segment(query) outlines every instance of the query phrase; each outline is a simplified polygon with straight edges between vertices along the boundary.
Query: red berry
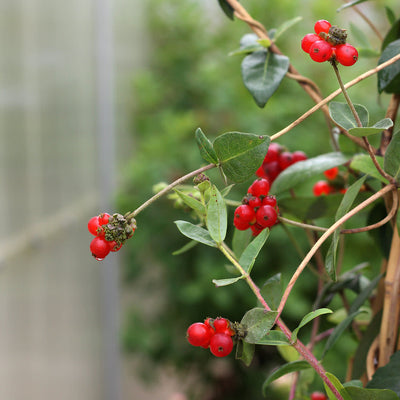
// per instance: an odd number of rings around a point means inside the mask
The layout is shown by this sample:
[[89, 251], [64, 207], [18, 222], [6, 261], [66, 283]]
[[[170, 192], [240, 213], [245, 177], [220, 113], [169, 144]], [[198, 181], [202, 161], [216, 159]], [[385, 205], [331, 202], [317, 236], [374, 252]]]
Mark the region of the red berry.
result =
[[88, 229], [91, 234], [95, 236], [97, 236], [98, 232], [97, 229], [100, 228], [99, 220], [98, 216], [95, 216], [91, 218], [88, 223]]
[[322, 62], [326, 61], [330, 59], [332, 55], [332, 46], [327, 42], [323, 40], [318, 40], [313, 43], [310, 48], [309, 54], [312, 59], [313, 60], [317, 62]]
[[278, 161], [273, 161], [263, 164], [263, 167], [264, 171], [268, 178], [268, 182], [269, 181], [271, 185], [273, 182], [281, 172], [281, 169], [279, 165]]
[[251, 196], [250, 197], [247, 204], [254, 209], [260, 207], [262, 203], [261, 199], [259, 197]]
[[292, 154], [293, 159], [293, 163], [295, 163], [301, 161], [307, 160], [307, 155], [302, 151], [294, 151]]
[[291, 165], [293, 164], [293, 156], [291, 152], [285, 151], [286, 152], [282, 152], [279, 156], [278, 162], [281, 169], [282, 170], [286, 169], [287, 168]]
[[263, 228], [271, 227], [276, 223], [277, 219], [277, 212], [274, 207], [273, 207], [269, 205], [263, 205], [257, 210], [256, 214], [256, 218], [257, 224]]
[[332, 180], [336, 178], [338, 174], [339, 170], [338, 167], [334, 167], [325, 171], [324, 170], [324, 175], [325, 175], [327, 179]]
[[304, 36], [301, 42], [301, 48], [307, 53], [309, 53], [310, 48], [312, 44], [316, 41], [321, 39], [317, 34], [309, 33]]
[[264, 228], [258, 224], [256, 222], [255, 224], [250, 226], [251, 231], [252, 229], [253, 235], [254, 236], [256, 236], [261, 233]]
[[111, 217], [110, 214], [106, 213], [102, 213], [98, 216], [99, 220], [99, 224], [101, 225], [108, 224], [110, 217]]
[[90, 244], [90, 250], [93, 256], [94, 257], [98, 260], [102, 260], [108, 255], [110, 251], [110, 247], [109, 242], [108, 242], [102, 237], [95, 237]]
[[357, 62], [358, 58], [358, 53], [357, 49], [353, 46], [349, 44], [341, 44], [343, 45], [336, 46], [336, 50], [335, 53], [337, 61], [341, 64], [345, 66], [351, 66]]
[[234, 332], [230, 326], [230, 322], [225, 318], [219, 317], [213, 321], [213, 323], [215, 330], [216, 333], [223, 333], [233, 337], [234, 333]]
[[262, 201], [262, 205], [268, 205], [275, 208], [277, 204], [277, 200], [275, 196], [271, 195], [267, 195]]
[[261, 178], [256, 180], [249, 187], [247, 192], [256, 197], [264, 196], [268, 195], [269, 190], [270, 186], [269, 181], [266, 179]]
[[108, 242], [110, 249], [111, 252], [115, 252], [119, 251], [122, 247], [122, 243], [119, 244], [115, 241], [110, 241]]
[[310, 399], [313, 400], [327, 400], [328, 398], [324, 393], [318, 392], [313, 392], [311, 395]]
[[218, 357], [224, 357], [228, 355], [232, 351], [233, 347], [233, 342], [232, 337], [223, 333], [216, 333], [210, 340], [210, 350], [212, 354]]
[[329, 194], [332, 190], [332, 189], [328, 182], [324, 180], [322, 180], [317, 182], [316, 182], [313, 187], [313, 194], [316, 196], [320, 196], [325, 194], [325, 195]]
[[268, 179], [268, 178], [263, 168], [263, 165], [262, 165], [257, 169], [256, 174], [257, 176], [261, 178]]
[[279, 154], [283, 151], [283, 147], [279, 144], [275, 142], [271, 143], [270, 144], [267, 153], [264, 160], [264, 163], [268, 163], [273, 161], [277, 161], [278, 159]]
[[253, 209], [253, 208], [248, 205], [243, 204], [239, 206], [235, 209], [234, 216], [234, 225], [237, 229], [241, 230], [245, 230], [249, 228], [250, 225], [254, 223], [256, 219], [255, 217], [255, 213]]
[[187, 330], [187, 341], [194, 346], [203, 346], [207, 345], [210, 340], [210, 336], [211, 338], [209, 327], [203, 323], [199, 322], [196, 322], [189, 326]]
[[331, 23], [326, 20], [318, 20], [315, 24], [314, 26], [314, 30], [316, 34], [318, 34], [322, 32], [328, 33], [330, 28], [332, 27]]

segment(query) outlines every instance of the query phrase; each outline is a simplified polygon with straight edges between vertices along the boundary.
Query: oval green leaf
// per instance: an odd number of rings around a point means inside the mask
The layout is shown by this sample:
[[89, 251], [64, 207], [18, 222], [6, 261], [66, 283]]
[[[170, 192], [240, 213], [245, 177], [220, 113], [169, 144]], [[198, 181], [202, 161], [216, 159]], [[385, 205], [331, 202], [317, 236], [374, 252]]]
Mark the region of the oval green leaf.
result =
[[244, 340], [249, 343], [256, 343], [270, 331], [274, 324], [277, 312], [273, 311], [266, 311], [264, 308], [258, 307], [250, 310], [245, 314], [241, 322], [241, 323], [245, 328], [247, 332], [246, 336]]
[[[354, 157], [350, 164], [350, 167], [355, 170], [370, 176], [379, 180], [386, 184], [388, 183], [387, 179], [382, 176], [377, 170], [374, 164], [369, 155], [363, 154], [359, 154]], [[382, 156], [376, 156], [376, 159], [381, 167], [383, 168], [383, 163], [384, 161]]]
[[252, 268], [259, 253], [261, 249], [264, 245], [269, 235], [269, 229], [264, 229], [246, 248], [243, 252], [239, 260], [239, 263], [242, 267], [246, 273], [250, 274]]
[[174, 189], [175, 193], [179, 196], [186, 205], [198, 213], [202, 215], [206, 214], [205, 213], [205, 206], [198, 200], [192, 196], [190, 196], [180, 190]]
[[301, 321], [297, 328], [294, 329], [291, 336], [291, 340], [293, 343], [296, 342], [298, 333], [300, 329], [314, 319], [321, 315], [329, 313], [332, 313], [333, 311], [327, 308], [322, 308], [317, 310], [316, 310], [309, 313], [304, 316]]
[[267, 152], [270, 141], [269, 136], [261, 136], [249, 133], [235, 132], [228, 132], [221, 135], [215, 139], [213, 146], [218, 158], [220, 164], [226, 176], [234, 182], [238, 183], [243, 182], [252, 177], [263, 161]]
[[390, 118], [386, 118], [384, 119], [379, 121], [371, 127], [362, 127], [352, 128], [348, 131], [351, 135], [359, 137], [368, 136], [375, 134], [381, 133], [383, 129], [384, 130], [387, 129], [393, 126], [393, 122]]
[[393, 135], [388, 147], [387, 147], [384, 158], [384, 170], [398, 181], [399, 181], [400, 177], [400, 130]]
[[210, 235], [213, 240], [218, 243], [222, 243], [225, 238], [227, 230], [227, 211], [225, 202], [222, 196], [214, 184], [210, 191], [210, 197], [207, 208], [207, 227]]
[[216, 154], [210, 141], [205, 135], [200, 128], [197, 128], [195, 135], [196, 141], [198, 145], [200, 152], [201, 157], [208, 162], [217, 164], [218, 163], [218, 159]]
[[[358, 127], [358, 125], [350, 108], [347, 103], [335, 102], [331, 102], [329, 105], [329, 112], [331, 117], [338, 125], [347, 130]], [[361, 121], [363, 127], [367, 127], [369, 123], [369, 113], [367, 109], [362, 105], [358, 104], [354, 104], [354, 107]]]
[[174, 222], [182, 234], [187, 237], [191, 239], [209, 246], [213, 247], [217, 247], [216, 243], [211, 237], [207, 230], [199, 226], [193, 224], [189, 222], [179, 220]]
[[367, 389], [354, 386], [345, 387], [345, 390], [352, 400], [398, 400], [399, 398], [394, 391], [386, 389]]
[[[394, 63], [383, 69], [378, 72], [378, 90], [380, 94], [383, 90], [387, 93], [400, 93], [400, 59]], [[378, 66], [379, 65], [387, 61], [400, 53], [400, 39], [398, 39], [390, 43], [389, 43], [383, 51], [381, 56], [378, 62]]]
[[271, 330], [271, 331], [267, 333], [267, 335], [260, 339], [256, 344], [261, 345], [281, 346], [283, 345], [287, 346], [291, 344], [283, 332], [276, 330]]
[[212, 281], [215, 285], [217, 287], [227, 286], [235, 283], [244, 277], [242, 276], [238, 276], [238, 277], [222, 279], [213, 279]]

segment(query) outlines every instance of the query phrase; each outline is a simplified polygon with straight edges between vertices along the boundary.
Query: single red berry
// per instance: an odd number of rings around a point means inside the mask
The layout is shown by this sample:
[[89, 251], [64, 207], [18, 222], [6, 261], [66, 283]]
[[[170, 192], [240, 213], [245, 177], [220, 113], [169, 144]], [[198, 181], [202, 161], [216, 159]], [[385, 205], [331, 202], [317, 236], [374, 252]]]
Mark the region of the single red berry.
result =
[[270, 186], [269, 181], [266, 179], [261, 178], [256, 180], [249, 187], [247, 192], [251, 194], [252, 196], [257, 197], [269, 195], [268, 194]]
[[273, 195], [267, 195], [262, 201], [262, 205], [268, 205], [275, 208], [277, 204], [277, 200], [275, 196]]
[[309, 53], [311, 45], [316, 41], [321, 39], [317, 34], [309, 33], [304, 36], [301, 42], [301, 49], [307, 53]]
[[315, 24], [314, 26], [314, 30], [316, 34], [318, 34], [322, 32], [328, 33], [330, 28], [332, 27], [331, 23], [326, 20], [318, 20]]
[[264, 228], [258, 224], [256, 222], [255, 224], [250, 226], [250, 228], [252, 231], [252, 235], [255, 236], [256, 236], [261, 233]]
[[91, 234], [95, 236], [97, 236], [98, 232], [97, 229], [100, 228], [99, 220], [98, 216], [95, 216], [91, 218], [88, 223], [88, 229]]
[[351, 66], [357, 62], [358, 58], [358, 53], [357, 49], [353, 46], [349, 44], [344, 44], [336, 46], [336, 49], [335, 53], [337, 61], [341, 64], [345, 66]]
[[238, 206], [235, 211], [234, 214], [234, 225], [237, 229], [241, 230], [245, 230], [249, 228], [250, 225], [254, 223], [256, 219], [254, 209], [248, 205], [244, 204]]
[[274, 207], [273, 207], [269, 205], [263, 205], [257, 210], [256, 214], [256, 218], [257, 224], [263, 228], [271, 227], [276, 223], [277, 219], [277, 212]]
[[263, 165], [261, 165], [257, 170], [255, 174], [259, 177], [261, 178], [268, 179], [268, 178], [263, 168]]
[[259, 197], [251, 196], [250, 197], [248, 200], [248, 205], [254, 209], [256, 209], [261, 206], [262, 202], [262, 201]]
[[108, 224], [110, 217], [111, 217], [110, 214], [106, 213], [102, 213], [98, 216], [99, 220], [99, 224], [101, 225]]
[[334, 167], [325, 171], [324, 170], [324, 175], [325, 175], [327, 179], [332, 180], [336, 178], [339, 172], [339, 171], [338, 167]]
[[225, 318], [219, 317], [213, 321], [213, 323], [215, 330], [216, 333], [223, 333], [233, 337], [234, 333], [234, 332], [230, 325], [230, 321]]
[[279, 165], [279, 162], [277, 161], [273, 161], [263, 164], [263, 167], [264, 171], [268, 178], [268, 182], [269, 181], [271, 185], [273, 182], [281, 172], [282, 171]]
[[320, 63], [326, 61], [330, 59], [332, 55], [332, 46], [327, 42], [323, 40], [319, 40], [317, 41], [316, 41], [311, 45], [309, 53], [312, 60], [313, 60]]
[[318, 392], [313, 392], [311, 395], [310, 399], [313, 400], [327, 400], [328, 398], [324, 393]]
[[209, 343], [211, 337], [209, 327], [205, 325], [206, 324], [200, 322], [196, 322], [189, 326], [187, 330], [187, 341], [194, 346], [203, 346]]
[[216, 333], [210, 340], [210, 350], [212, 354], [218, 357], [224, 357], [231, 353], [231, 352], [233, 348], [233, 342], [232, 337], [223, 333]]
[[274, 143], [270, 143], [267, 153], [264, 159], [264, 163], [268, 163], [273, 161], [277, 161], [278, 159], [279, 154], [283, 151], [283, 147], [278, 143], [276, 142], [272, 142]]
[[283, 170], [287, 168], [291, 165], [293, 164], [293, 156], [291, 152], [285, 151], [279, 155], [278, 163], [282, 171]]
[[295, 163], [301, 161], [307, 160], [307, 155], [302, 151], [297, 150], [299, 151], [294, 151], [292, 154], [293, 159], [293, 163]]
[[90, 250], [94, 258], [95, 257], [98, 261], [102, 260], [109, 254], [110, 250], [109, 242], [108, 242], [102, 237], [97, 236], [91, 241], [90, 246]]
[[332, 189], [328, 182], [324, 180], [322, 180], [317, 182], [316, 182], [313, 187], [313, 194], [316, 196], [326, 195], [330, 193], [331, 193]]

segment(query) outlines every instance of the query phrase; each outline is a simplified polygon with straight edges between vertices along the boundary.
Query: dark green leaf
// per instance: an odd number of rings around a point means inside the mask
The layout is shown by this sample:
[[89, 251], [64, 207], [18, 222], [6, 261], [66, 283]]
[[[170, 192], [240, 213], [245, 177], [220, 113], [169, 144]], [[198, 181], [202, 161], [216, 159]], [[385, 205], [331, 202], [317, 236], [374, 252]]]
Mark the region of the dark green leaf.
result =
[[197, 128], [195, 135], [196, 141], [198, 145], [200, 152], [201, 157], [208, 162], [211, 163], [217, 164], [218, 163], [218, 159], [216, 154], [213, 148], [212, 144], [202, 131], [200, 128]]
[[298, 333], [301, 328], [317, 317], [324, 314], [331, 313], [333, 311], [327, 308], [322, 308], [317, 310], [316, 310], [309, 313], [304, 316], [301, 321], [299, 325], [294, 329], [292, 333], [291, 340], [292, 342], [296, 342]]
[[[335, 121], [338, 125], [347, 130], [358, 127], [358, 125], [350, 108], [347, 103], [335, 102], [331, 102], [329, 105], [329, 110], [331, 118]], [[367, 109], [362, 105], [354, 104], [354, 107], [361, 121], [363, 127], [367, 127], [369, 123], [369, 113]]]
[[223, 11], [228, 18], [232, 20], [234, 19], [234, 10], [229, 3], [224, 0], [218, 0], [220, 6]]
[[[344, 400], [352, 400], [352, 399], [337, 377], [331, 373], [327, 372], [326, 374], [329, 379], [333, 385], [341, 395], [342, 396]], [[329, 399], [330, 400], [337, 400], [337, 398], [332, 392], [328, 386], [327, 386], [324, 381], [324, 386]]]
[[251, 178], [262, 163], [267, 152], [270, 141], [269, 136], [261, 136], [248, 133], [234, 132], [229, 132], [221, 135], [214, 140], [214, 149], [217, 155], [219, 161], [226, 176], [234, 182], [239, 183]]
[[[386, 15], [389, 23], [392, 25], [396, 22], [396, 18], [395, 14], [392, 9], [388, 6], [385, 6]], [[400, 20], [399, 21], [400, 23]]]
[[[400, 59], [393, 64], [383, 69], [378, 72], [378, 90], [380, 94], [383, 90], [387, 93], [400, 93]], [[398, 39], [386, 45], [388, 46], [383, 50], [381, 57], [378, 62], [378, 66], [379, 65], [392, 58], [400, 53], [400, 39]]]
[[262, 308], [254, 308], [245, 313], [241, 323], [245, 328], [247, 332], [246, 336], [244, 340], [249, 343], [257, 343], [260, 339], [266, 335], [269, 330], [273, 327], [277, 313], [278, 312], [272, 311], [267, 311]]
[[346, 8], [351, 7], [353, 6], [364, 2], [368, 0], [353, 0], [343, 5], [336, 10], [338, 12], [339, 12]]
[[321, 155], [292, 165], [283, 171], [274, 182], [271, 189], [271, 193], [278, 194], [290, 189], [301, 183], [308, 181], [311, 177], [322, 173], [326, 170], [343, 164], [348, 161], [349, 157], [339, 152], [334, 152]]
[[350, 324], [356, 316], [362, 312], [364, 312], [363, 310], [359, 310], [351, 314], [346, 318], [338, 325], [337, 325], [332, 333], [329, 337], [325, 345], [325, 347], [321, 358], [323, 358], [336, 342], [345, 330]]
[[388, 389], [393, 390], [400, 397], [400, 351], [398, 351], [392, 355], [388, 364], [382, 367], [378, 368], [372, 378], [365, 387], [372, 389]]
[[264, 382], [262, 387], [262, 391], [265, 397], [266, 393], [266, 390], [270, 383], [279, 378], [285, 375], [293, 372], [300, 371], [306, 369], [311, 368], [310, 364], [306, 361], [302, 360], [297, 360], [299, 361], [294, 361], [283, 365], [273, 372]]
[[384, 158], [384, 170], [398, 181], [399, 181], [400, 177], [400, 130], [393, 135], [388, 147], [387, 147]]
[[182, 234], [187, 237], [196, 241], [207, 245], [213, 247], [217, 247], [216, 243], [211, 237], [207, 230], [196, 225], [191, 224], [190, 222], [178, 220], [175, 223]]
[[215, 185], [212, 185], [210, 193], [210, 197], [207, 208], [207, 227], [210, 235], [213, 240], [218, 243], [222, 243], [225, 238], [227, 229], [227, 211], [225, 202], [222, 196], [218, 190]]
[[[350, 164], [350, 167], [355, 170], [370, 176], [379, 180], [384, 183], [388, 183], [387, 179], [382, 176], [377, 170], [374, 164], [369, 155], [363, 154], [359, 154], [354, 157]], [[376, 156], [376, 159], [381, 167], [383, 168], [383, 163], [384, 161], [382, 156]]]
[[280, 36], [294, 25], [301, 21], [304, 18], [300, 16], [298, 16], [283, 23], [279, 26], [278, 27], [275, 32], [274, 41], [277, 41]]
[[277, 274], [268, 279], [261, 288], [261, 293], [263, 297], [269, 306], [272, 310], [276, 310], [278, 308], [282, 295], [283, 290], [283, 286], [281, 278], [281, 273], [277, 273]]
[[356, 137], [369, 136], [375, 134], [381, 133], [383, 129], [384, 130], [387, 129], [393, 126], [393, 122], [390, 118], [386, 118], [382, 120], [381, 120], [376, 123], [371, 127], [354, 128], [350, 129], [349, 128], [349, 133]]
[[285, 345], [287, 346], [291, 344], [283, 332], [276, 330], [272, 330], [267, 333], [267, 335], [260, 339], [256, 344], [261, 345], [265, 345], [278, 346]]
[[202, 215], [205, 215], [205, 208], [203, 204], [198, 200], [192, 196], [190, 196], [183, 192], [176, 189], [174, 189], [175, 193], [180, 197], [185, 204], [197, 212]]
[[[344, 195], [340, 205], [337, 210], [335, 217], [336, 221], [343, 217], [349, 210], [351, 206], [356, 198], [360, 190], [366, 179], [366, 176], [364, 176], [351, 185], [348, 189]], [[325, 264], [325, 268], [332, 280], [336, 281], [336, 259], [337, 249], [339, 241], [339, 233], [342, 227], [336, 229], [332, 236], [332, 240], [326, 256]]]
[[391, 390], [385, 389], [368, 389], [352, 386], [344, 388], [349, 396], [350, 395], [351, 400], [400, 400], [396, 393]]
[[238, 276], [238, 277], [222, 279], [213, 279], [212, 281], [215, 285], [217, 287], [227, 286], [235, 283], [244, 277], [240, 276]]
[[[400, 19], [396, 20], [398, 21], [393, 21], [391, 27], [389, 31], [386, 35], [382, 43], [381, 47], [381, 51], [382, 51], [392, 42], [400, 38]], [[386, 8], [388, 18], [395, 19], [395, 17], [392, 11], [390, 9]], [[391, 11], [391, 15], [390, 12]]]
[[250, 365], [254, 355], [255, 349], [255, 345], [251, 343], [243, 342], [245, 341], [240, 340], [237, 345], [236, 352], [236, 359], [241, 359], [247, 367], [248, 366]]
[[269, 99], [277, 89], [288, 71], [289, 64], [289, 60], [286, 56], [270, 52], [265, 49], [251, 53], [243, 59], [241, 67], [243, 80], [244, 84], [251, 94], [259, 107], [264, 107]]
[[265, 243], [269, 235], [269, 229], [264, 229], [246, 248], [239, 259], [239, 263], [242, 267], [246, 273], [250, 274], [251, 270], [258, 255], [261, 249]]

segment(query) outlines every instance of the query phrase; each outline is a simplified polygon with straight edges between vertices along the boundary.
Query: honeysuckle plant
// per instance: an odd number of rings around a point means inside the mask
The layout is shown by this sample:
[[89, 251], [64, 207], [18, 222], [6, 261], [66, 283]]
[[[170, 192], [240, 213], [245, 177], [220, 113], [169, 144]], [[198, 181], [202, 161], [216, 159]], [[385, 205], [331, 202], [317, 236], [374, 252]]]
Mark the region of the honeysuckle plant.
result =
[[[358, 51], [347, 41], [347, 30], [324, 19], [308, 23], [315, 31], [298, 40], [299, 48], [310, 54], [310, 62], [329, 62], [332, 67], [332, 78], [337, 80], [338, 89], [324, 96], [315, 82], [299, 73], [293, 65], [297, 57], [305, 57], [304, 53], [284, 55], [275, 42], [294, 24], [300, 22], [299, 18], [288, 21], [273, 31], [269, 31], [249, 14], [243, 5], [236, 0], [218, 0], [223, 12], [232, 20], [245, 22], [251, 31], [242, 38], [239, 49], [231, 53], [243, 56], [241, 73], [244, 84], [258, 107], [264, 108], [285, 79], [294, 79], [316, 104], [278, 132], [268, 134], [231, 131], [223, 133], [212, 140], [199, 127], [194, 133], [194, 140], [205, 164], [158, 190], [154, 196], [131, 212], [124, 214], [100, 214], [89, 221], [89, 230], [94, 236], [90, 250], [97, 259], [103, 259], [110, 252], [119, 250], [127, 240], [140, 234], [140, 213], [165, 194], [191, 211], [191, 220], [174, 221], [178, 231], [188, 239], [187, 244], [176, 253], [188, 252], [196, 245], [206, 246], [223, 254], [232, 267], [231, 274], [222, 279], [211, 279], [217, 289], [244, 281], [254, 295], [256, 306], [246, 312], [241, 321], [232, 322], [225, 318], [204, 317], [204, 322], [194, 322], [187, 330], [188, 343], [209, 349], [218, 357], [228, 356], [235, 349], [236, 358], [250, 366], [257, 346], [275, 346], [294, 349], [298, 356], [277, 369], [265, 379], [262, 390], [265, 395], [271, 382], [286, 374], [295, 373], [288, 399], [307, 398], [395, 400], [400, 396], [400, 246], [398, 208], [398, 190], [400, 182], [400, 134], [395, 128], [400, 99], [400, 21], [390, 9], [388, 33], [383, 37], [377, 66], [367, 71], [357, 70]], [[268, 276], [262, 286], [252, 278], [252, 268], [264, 268], [256, 262], [261, 251], [268, 251], [268, 240], [276, 224], [305, 230], [312, 243], [283, 289], [280, 275]], [[381, 268], [372, 280], [363, 276], [364, 264], [343, 272], [342, 260], [346, 237], [369, 231], [381, 232], [384, 226], [389, 226], [391, 235], [388, 255], [383, 255]], [[327, 122], [327, 139], [333, 148], [331, 152], [310, 157], [299, 149], [291, 153], [277, 141], [315, 112], [323, 112]], [[306, 268], [311, 268], [318, 279], [315, 289], [316, 300], [313, 309], [298, 318], [298, 326], [290, 330], [284, 320], [287, 301]], [[389, 97], [387, 110], [377, 122], [370, 122], [368, 109], [364, 105], [353, 103], [347, 90], [373, 75], [377, 77], [377, 92]], [[359, 343], [357, 350], [345, 364], [348, 379], [343, 383], [324, 367], [324, 358], [340, 341], [343, 331], [352, 330]], [[312, 369], [320, 377], [325, 393], [308, 393], [298, 386], [298, 376], [305, 370]], [[385, 204], [385, 215], [360, 227], [345, 228], [347, 221], [361, 213], [371, 213], [371, 207], [379, 202]], [[345, 313], [332, 330], [320, 331], [321, 321], [337, 311], [331, 301], [336, 296], [342, 301]], [[230, 197], [233, 185], [249, 183], [247, 191], [240, 200]], [[352, 68], [358, 76], [345, 84], [341, 77], [341, 68]], [[303, 185], [320, 176], [326, 178], [317, 182], [308, 197], [300, 190]], [[301, 329], [308, 324], [312, 325], [311, 335], [305, 344]], [[206, 174], [211, 169], [219, 169], [221, 179], [213, 181]], [[350, 289], [356, 293], [355, 299], [349, 304], [343, 290]], [[329, 226], [315, 225], [324, 216], [334, 218]], [[299, 250], [292, 235], [287, 245]], [[363, 283], [354, 287], [354, 276], [363, 278]], [[232, 243], [227, 242], [227, 233], [234, 231]], [[361, 1], [353, 1], [343, 7], [351, 7]], [[369, 316], [361, 323], [359, 318], [363, 313]], [[228, 208], [232, 208], [234, 217], [230, 220]], [[371, 83], [371, 92], [376, 90]]]

